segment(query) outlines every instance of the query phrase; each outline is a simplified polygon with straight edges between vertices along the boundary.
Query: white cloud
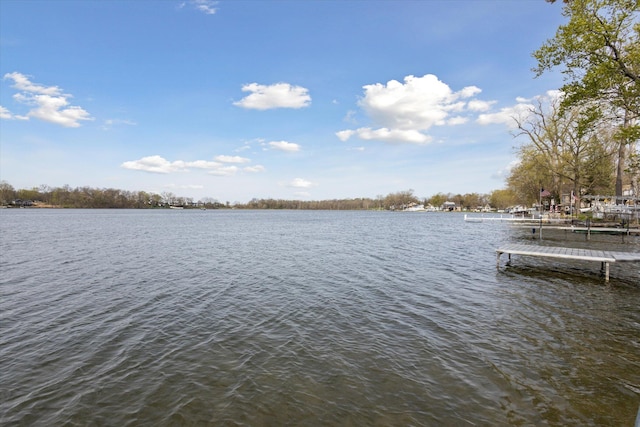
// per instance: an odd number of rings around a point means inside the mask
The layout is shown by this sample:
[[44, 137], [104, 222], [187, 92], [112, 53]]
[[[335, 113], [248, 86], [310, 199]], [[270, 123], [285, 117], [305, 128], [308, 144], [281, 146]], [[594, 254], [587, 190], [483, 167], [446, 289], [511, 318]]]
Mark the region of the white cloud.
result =
[[108, 130], [115, 126], [123, 125], [134, 126], [138, 124], [130, 120], [122, 119], [108, 119], [106, 120], [105, 120], [101, 128], [103, 130]]
[[288, 183], [287, 185], [291, 187], [298, 188], [309, 188], [315, 185], [311, 182], [307, 180], [300, 178], [295, 178], [295, 179]]
[[28, 114], [29, 117], [34, 117], [41, 120], [61, 125], [65, 127], [80, 127], [79, 121], [84, 120], [93, 120], [87, 111], [77, 106], [69, 106], [66, 97], [62, 96], [55, 97], [48, 95], [34, 95], [33, 99], [37, 107], [31, 110]]
[[260, 85], [256, 83], [253, 83], [242, 86], [242, 92], [250, 92], [252, 93], [234, 104], [234, 105], [249, 109], [253, 109], [264, 110], [278, 108], [292, 108], [296, 109], [306, 107], [310, 104], [311, 98], [308, 93], [308, 89], [298, 86], [293, 86], [287, 83], [279, 83], [271, 85]]
[[468, 98], [476, 95], [480, 93], [481, 93], [481, 89], [475, 86], [470, 86], [463, 88], [459, 93], [462, 98]]
[[[218, 4], [218, 1], [212, 0], [189, 0], [189, 4], [191, 5], [197, 10], [209, 15], [214, 15], [217, 11], [216, 5]], [[178, 5], [179, 8], [183, 8], [188, 3], [184, 2]]]
[[8, 120], [13, 119], [14, 116], [13, 115], [9, 110], [4, 107], [0, 106], [0, 118]]
[[300, 145], [299, 145], [295, 143], [291, 143], [286, 141], [273, 141], [268, 143], [268, 144], [271, 149], [283, 151], [288, 152], [296, 152], [300, 151]]
[[422, 77], [406, 76], [403, 84], [393, 79], [386, 84], [364, 85], [365, 95], [359, 104], [370, 116], [376, 124], [394, 129], [426, 130], [435, 125], [443, 125], [449, 113], [453, 111], [458, 112], [464, 110], [465, 103], [459, 100], [472, 96], [480, 91], [476, 86], [467, 87], [458, 92], [454, 92], [434, 75], [429, 74]]
[[28, 120], [28, 117], [25, 116], [15, 115], [9, 111], [9, 110], [4, 107], [0, 106], [0, 119], [7, 120]]
[[491, 178], [502, 180], [506, 179], [511, 173], [511, 171], [521, 163], [520, 159], [516, 159], [512, 161], [508, 164], [508, 165], [492, 174]]
[[336, 132], [336, 136], [342, 141], [346, 141], [357, 132], [354, 130], [344, 130]]
[[402, 142], [423, 145], [432, 141], [432, 137], [416, 130], [408, 130], [381, 128], [379, 129], [364, 128], [360, 128], [356, 130], [348, 130], [337, 132], [338, 137], [343, 141], [345, 141], [354, 135], [363, 140], [379, 140], [392, 143], [395, 142]]
[[4, 75], [4, 79], [12, 79], [14, 82], [14, 88], [26, 92], [37, 94], [41, 94], [53, 96], [56, 95], [62, 95], [61, 89], [59, 87], [55, 86], [46, 87], [41, 85], [35, 84], [30, 81], [27, 76], [17, 72], [9, 73]]
[[464, 124], [464, 123], [468, 122], [468, 118], [467, 117], [457, 116], [455, 117], [453, 117], [447, 120], [447, 125], [453, 126], [458, 125]]
[[[13, 116], [13, 118], [18, 118], [22, 119], [31, 117], [60, 125], [66, 127], [80, 127], [80, 121], [94, 120], [87, 111], [77, 106], [69, 106], [68, 98], [72, 97], [71, 95], [62, 93], [61, 89], [56, 86], [47, 87], [32, 83], [27, 76], [17, 72], [4, 74], [4, 79], [10, 79], [14, 81], [13, 87], [23, 92], [12, 95], [15, 101], [27, 105], [34, 107], [24, 116]], [[3, 113], [3, 119], [7, 115]]]
[[164, 188], [173, 189], [203, 189], [204, 187], [203, 185], [197, 184], [188, 184], [180, 185], [172, 184], [168, 184], [164, 186]]
[[122, 163], [121, 167], [126, 169], [165, 174], [175, 172], [186, 172], [192, 169], [197, 169], [214, 170], [222, 168], [222, 164], [218, 162], [199, 160], [189, 162], [180, 160], [171, 162], [158, 155], [154, 155], [141, 158], [141, 159]]
[[513, 106], [501, 108], [499, 112], [480, 114], [477, 119], [476, 122], [481, 125], [496, 124], [505, 124], [511, 129], [517, 128], [517, 120], [521, 120], [530, 114], [533, 107], [533, 105], [526, 103], [519, 103]]
[[356, 111], [352, 110], [348, 110], [343, 120], [345, 122], [354, 124], [356, 123], [355, 114], [356, 116]]
[[[180, 160], [170, 161], [158, 155], [154, 155], [131, 161], [127, 161], [121, 164], [121, 168], [132, 170], [155, 173], [166, 174], [180, 172], [189, 172], [195, 169], [206, 170], [208, 174], [219, 176], [230, 176], [236, 174], [240, 169], [235, 165], [226, 165], [229, 163], [245, 163], [251, 160], [236, 156], [227, 156], [221, 155], [216, 157], [214, 161], [203, 160], [187, 161]], [[242, 170], [249, 173], [256, 173], [266, 171], [263, 165], [255, 165], [253, 166], [246, 166]]]
[[190, 162], [185, 162], [177, 161], [173, 163], [178, 163], [182, 164], [185, 169], [187, 168], [208, 169], [213, 169], [218, 168], [222, 166], [219, 162], [215, 162], [202, 160], [198, 160]]
[[562, 99], [565, 95], [563, 91], [559, 90], [548, 90], [546, 93], [547, 98], [552, 102], [557, 102], [562, 100]]
[[266, 170], [264, 166], [260, 165], [256, 165], [254, 166], [248, 166], [243, 169], [244, 171], [252, 173], [264, 172]]
[[207, 173], [209, 174], [219, 176], [229, 176], [234, 175], [238, 171], [238, 167], [236, 166], [224, 166], [226, 167], [221, 167], [211, 171]]
[[215, 161], [216, 160], [223, 163], [245, 163], [250, 162], [250, 159], [238, 156], [219, 155], [215, 157]]
[[169, 173], [184, 169], [175, 162], [171, 162], [158, 155], [144, 157], [138, 160], [125, 162], [120, 165], [126, 169], [137, 170], [156, 173]]
[[496, 101], [483, 101], [474, 99], [468, 102], [468, 106], [469, 110], [474, 111], [480, 112], [483, 111], [488, 111], [495, 102]]
[[473, 99], [482, 90], [475, 86], [468, 86], [456, 92], [434, 75], [428, 74], [421, 77], [406, 76], [403, 83], [393, 80], [383, 84], [379, 83], [364, 86], [364, 97], [357, 103], [368, 115], [376, 129], [365, 127], [355, 130], [343, 130], [336, 133], [337, 137], [344, 141], [355, 135], [362, 139], [379, 140], [387, 142], [403, 142], [417, 144], [426, 144], [433, 140], [431, 136], [424, 133], [434, 126], [457, 125], [467, 122], [470, 118], [463, 116], [489, 107], [490, 102]]
[[512, 106], [502, 108], [497, 112], [480, 114], [475, 122], [482, 125], [495, 124], [505, 124], [511, 129], [517, 128], [517, 122], [521, 122], [527, 119], [536, 108], [533, 103], [547, 104], [554, 104], [560, 101], [565, 94], [559, 90], [549, 90], [543, 95], [537, 95], [531, 98], [516, 97], [516, 104]]

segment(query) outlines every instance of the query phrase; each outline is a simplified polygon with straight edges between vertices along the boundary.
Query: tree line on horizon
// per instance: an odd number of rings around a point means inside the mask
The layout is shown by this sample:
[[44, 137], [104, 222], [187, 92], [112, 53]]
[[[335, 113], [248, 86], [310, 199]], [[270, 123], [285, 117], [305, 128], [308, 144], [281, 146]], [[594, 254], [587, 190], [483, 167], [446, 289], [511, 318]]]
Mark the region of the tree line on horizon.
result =
[[43, 185], [29, 189], [16, 189], [6, 181], [1, 181], [0, 186], [0, 206], [21, 206], [27, 202], [38, 206], [68, 208], [98, 208], [145, 209], [177, 207], [217, 209], [233, 208], [238, 209], [290, 209], [313, 210], [401, 210], [408, 206], [420, 204], [439, 208], [447, 201], [455, 203], [457, 207], [466, 210], [474, 210], [488, 205], [496, 209], [504, 209], [513, 205], [513, 195], [507, 190], [496, 190], [489, 194], [469, 193], [465, 194], [439, 193], [427, 198], [415, 196], [413, 190], [406, 190], [391, 193], [385, 196], [379, 195], [374, 198], [362, 198], [319, 200], [296, 200], [265, 198], [255, 198], [246, 203], [223, 203], [213, 198], [204, 198], [196, 201], [192, 198], [177, 196], [170, 192], [156, 193], [141, 191], [130, 191], [111, 188], [71, 187], [67, 185], [60, 187], [51, 187]]

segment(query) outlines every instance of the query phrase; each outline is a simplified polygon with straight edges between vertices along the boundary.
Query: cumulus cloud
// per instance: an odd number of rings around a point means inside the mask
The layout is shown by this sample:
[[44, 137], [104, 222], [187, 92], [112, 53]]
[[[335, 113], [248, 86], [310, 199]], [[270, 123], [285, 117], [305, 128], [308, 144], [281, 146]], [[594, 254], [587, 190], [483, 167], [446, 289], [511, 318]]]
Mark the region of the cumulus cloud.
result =
[[349, 129], [336, 132], [337, 137], [344, 142], [354, 135], [362, 139], [373, 139], [388, 142], [403, 142], [417, 144], [425, 144], [433, 140], [426, 132], [434, 126], [457, 125], [464, 123], [469, 119], [464, 115], [478, 111], [489, 106], [491, 102], [474, 99], [482, 90], [475, 86], [468, 86], [458, 91], [454, 91], [445, 83], [439, 80], [435, 75], [428, 74], [421, 77], [406, 76], [403, 83], [393, 79], [385, 84], [378, 83], [364, 86], [364, 97], [359, 101], [359, 105], [372, 121], [374, 128], [365, 127], [354, 130]]
[[492, 105], [495, 104], [495, 101], [484, 101], [475, 99], [468, 102], [468, 106], [469, 110], [479, 112], [486, 111], [490, 110]]
[[315, 185], [311, 182], [307, 180], [300, 178], [296, 178], [287, 184], [289, 187], [300, 188], [309, 188]]
[[175, 171], [180, 169], [175, 164], [158, 155], [154, 155], [141, 158], [142, 159], [131, 161], [127, 161], [121, 164], [121, 167], [126, 169], [137, 170], [156, 173], [167, 173]]
[[297, 109], [306, 107], [311, 103], [311, 98], [308, 93], [308, 89], [298, 86], [293, 86], [287, 83], [279, 83], [271, 85], [261, 85], [257, 83], [250, 83], [242, 87], [242, 92], [250, 92], [251, 94], [233, 104], [242, 108], [264, 110], [279, 108], [292, 108]]
[[237, 156], [220, 155], [215, 157], [215, 160], [224, 163], [245, 163], [250, 162], [250, 159]]
[[122, 163], [121, 167], [126, 169], [165, 174], [173, 172], [185, 172], [192, 168], [203, 169], [213, 169], [222, 167], [221, 163], [201, 160], [189, 162], [179, 160], [171, 162], [158, 155], [154, 155], [141, 158], [141, 159]]
[[300, 147], [298, 144], [285, 141], [273, 141], [268, 143], [268, 145], [271, 149], [283, 151], [288, 152], [295, 152], [300, 151]]
[[11, 79], [15, 82], [13, 87], [19, 90], [35, 94], [41, 94], [53, 96], [61, 95], [62, 93], [61, 89], [56, 86], [50, 86], [48, 87], [32, 83], [26, 75], [16, 72], [5, 74], [4, 79]]
[[410, 130], [382, 128], [376, 129], [366, 128], [359, 128], [355, 130], [343, 131], [337, 133], [338, 136], [343, 142], [353, 135], [357, 135], [361, 140], [378, 140], [391, 143], [396, 142], [405, 142], [423, 145], [432, 141], [432, 137], [417, 130]]
[[80, 127], [80, 121], [94, 120], [87, 111], [80, 107], [76, 106], [70, 106], [68, 100], [72, 95], [68, 94], [64, 94], [60, 88], [56, 86], [44, 86], [31, 82], [27, 76], [17, 72], [4, 74], [4, 79], [14, 80], [13, 87], [21, 92], [14, 94], [13, 98], [16, 102], [32, 107], [25, 116], [15, 116], [4, 109], [1, 118], [7, 118], [7, 112], [9, 118], [27, 119], [31, 117], [66, 127]]
[[[236, 174], [239, 170], [238, 166], [227, 164], [232, 163], [238, 164], [250, 162], [250, 159], [244, 158], [237, 156], [229, 156], [221, 155], [216, 157], [214, 161], [203, 160], [187, 161], [180, 160], [170, 161], [158, 155], [152, 155], [137, 160], [127, 161], [121, 164], [121, 168], [153, 173], [166, 174], [178, 172], [188, 172], [195, 169], [206, 170], [208, 174], [219, 176], [228, 176]], [[242, 170], [252, 173], [261, 172], [265, 170], [264, 166], [258, 165], [253, 166], [247, 166]]]

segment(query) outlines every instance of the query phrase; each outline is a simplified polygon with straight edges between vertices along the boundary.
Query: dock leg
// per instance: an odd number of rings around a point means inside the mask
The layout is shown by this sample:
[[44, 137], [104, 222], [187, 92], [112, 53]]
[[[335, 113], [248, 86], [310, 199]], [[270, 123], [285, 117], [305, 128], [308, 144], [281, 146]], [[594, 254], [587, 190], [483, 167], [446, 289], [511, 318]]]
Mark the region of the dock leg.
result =
[[605, 282], [609, 283], [609, 276], [610, 266], [609, 262], [606, 262], [605, 265]]
[[497, 252], [497, 256], [496, 267], [498, 270], [500, 265], [500, 260], [501, 252]]

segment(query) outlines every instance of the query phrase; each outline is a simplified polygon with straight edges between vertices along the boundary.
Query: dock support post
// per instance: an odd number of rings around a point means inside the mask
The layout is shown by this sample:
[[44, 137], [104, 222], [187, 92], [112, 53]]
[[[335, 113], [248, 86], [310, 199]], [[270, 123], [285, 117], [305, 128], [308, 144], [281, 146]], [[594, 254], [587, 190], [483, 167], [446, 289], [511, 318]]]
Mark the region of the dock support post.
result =
[[604, 260], [601, 264], [601, 273], [604, 273], [605, 277], [605, 282], [609, 283], [610, 264], [609, 262], [605, 261]]
[[502, 253], [501, 252], [497, 252], [496, 268], [499, 269], [500, 263], [500, 257]]

